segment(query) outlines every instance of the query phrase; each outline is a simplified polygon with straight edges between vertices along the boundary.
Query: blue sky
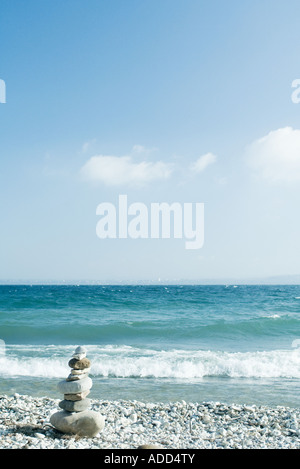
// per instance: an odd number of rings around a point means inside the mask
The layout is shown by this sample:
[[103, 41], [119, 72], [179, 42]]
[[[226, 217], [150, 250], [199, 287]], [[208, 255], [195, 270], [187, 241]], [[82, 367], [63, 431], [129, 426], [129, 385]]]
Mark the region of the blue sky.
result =
[[[300, 5], [298, 1], [258, 0], [251, 1], [151, 0], [42, 0], [0, 0], [0, 78], [6, 82], [6, 104], [0, 104], [0, 200], [1, 212], [0, 253], [0, 280], [47, 281], [164, 281], [260, 278], [268, 276], [300, 274], [299, 240], [300, 164], [300, 105], [292, 102], [292, 81], [300, 77]], [[96, 235], [96, 207], [103, 202], [117, 203], [119, 194], [126, 194], [130, 202], [205, 203], [205, 242], [202, 249], [191, 251], [184, 249], [184, 240], [122, 239], [100, 240]]]

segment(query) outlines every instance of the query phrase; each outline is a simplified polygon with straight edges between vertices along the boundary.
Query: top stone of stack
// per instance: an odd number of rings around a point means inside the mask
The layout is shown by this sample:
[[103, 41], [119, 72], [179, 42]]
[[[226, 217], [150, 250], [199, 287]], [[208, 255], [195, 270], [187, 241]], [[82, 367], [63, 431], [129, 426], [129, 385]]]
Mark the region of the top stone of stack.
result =
[[81, 359], [86, 357], [87, 352], [86, 348], [82, 346], [78, 346], [75, 350], [75, 351], [72, 356], [74, 358], [81, 360]]
[[88, 372], [90, 368], [91, 364], [90, 359], [86, 358], [86, 354], [87, 352], [85, 348], [81, 346], [78, 346], [75, 350], [74, 354], [73, 354], [71, 359], [68, 364], [71, 369], [76, 370], [85, 370], [85, 372]]

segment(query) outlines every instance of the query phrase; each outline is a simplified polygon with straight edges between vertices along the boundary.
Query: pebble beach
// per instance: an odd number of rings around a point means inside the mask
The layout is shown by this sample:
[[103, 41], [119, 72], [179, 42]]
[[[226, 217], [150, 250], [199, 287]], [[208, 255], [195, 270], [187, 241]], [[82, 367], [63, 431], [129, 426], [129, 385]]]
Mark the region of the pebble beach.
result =
[[247, 405], [230, 405], [217, 402], [196, 403], [183, 401], [166, 403], [154, 403], [135, 401], [121, 401], [91, 400], [91, 408], [106, 417], [104, 429], [95, 437], [91, 438], [80, 437], [61, 433], [50, 424], [50, 416], [58, 410], [59, 399], [53, 399], [46, 397], [34, 397], [26, 395], [15, 394], [11, 396], [0, 394], [0, 449], [137, 449], [143, 445], [150, 445], [163, 449], [300, 449], [300, 410], [296, 408]]

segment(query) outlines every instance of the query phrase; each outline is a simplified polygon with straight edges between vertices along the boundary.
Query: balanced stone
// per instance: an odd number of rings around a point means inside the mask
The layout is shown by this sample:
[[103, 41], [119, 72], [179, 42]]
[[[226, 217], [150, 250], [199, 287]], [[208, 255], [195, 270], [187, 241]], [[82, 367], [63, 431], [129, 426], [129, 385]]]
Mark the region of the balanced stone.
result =
[[89, 390], [92, 386], [92, 382], [91, 378], [87, 377], [84, 378], [79, 380], [73, 381], [68, 381], [64, 380], [59, 382], [58, 385], [58, 389], [61, 393], [66, 394], [75, 394], [84, 392]]
[[81, 369], [76, 370], [78, 369], [72, 369], [71, 371], [71, 375], [77, 375], [88, 374], [90, 372], [91, 368], [87, 368], [80, 370]]
[[66, 381], [71, 381], [80, 380], [85, 378], [88, 377], [88, 373], [74, 374], [70, 373], [66, 379]]
[[73, 358], [75, 358], [79, 360], [80, 360], [86, 357], [86, 354], [87, 352], [85, 348], [81, 346], [80, 346], [76, 348], [74, 354], [73, 353]]
[[75, 358], [77, 360], [81, 360], [85, 358], [86, 358], [86, 354], [74, 354], [72, 358]]
[[86, 398], [86, 397], [90, 392], [90, 390], [84, 392], [73, 394], [64, 394], [64, 398], [65, 400], [76, 401], [82, 400]]
[[88, 398], [81, 400], [77, 401], [63, 400], [59, 402], [59, 406], [60, 408], [69, 412], [81, 412], [86, 410], [90, 407], [91, 403], [90, 399]]
[[105, 420], [103, 416], [97, 412], [92, 410], [87, 410], [82, 412], [76, 413], [71, 413], [64, 410], [52, 414], [50, 418], [50, 422], [55, 428], [64, 433], [76, 434], [76, 435], [84, 437], [94, 437], [103, 429], [105, 424]]
[[88, 358], [84, 358], [80, 360], [76, 359], [77, 358], [73, 358], [68, 362], [69, 367], [78, 370], [82, 370], [90, 367], [91, 364], [89, 359]]
[[80, 354], [84, 353], [86, 356], [87, 351], [85, 347], [81, 346], [78, 346], [75, 350], [74, 355], [73, 353], [73, 357], [75, 354]]

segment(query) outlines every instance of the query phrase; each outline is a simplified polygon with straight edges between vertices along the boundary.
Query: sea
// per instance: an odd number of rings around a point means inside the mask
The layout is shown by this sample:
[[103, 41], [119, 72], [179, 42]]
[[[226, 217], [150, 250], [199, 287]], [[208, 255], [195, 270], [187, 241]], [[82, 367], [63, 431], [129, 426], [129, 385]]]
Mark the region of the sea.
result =
[[105, 400], [134, 400], [146, 402], [212, 402], [298, 407], [300, 384], [300, 286], [295, 285], [1, 285], [0, 290], [0, 394], [12, 395], [16, 393], [62, 399], [57, 387], [58, 382], [66, 378], [70, 371], [68, 363], [77, 345], [85, 346], [92, 364], [90, 377], [94, 380], [89, 398]]

